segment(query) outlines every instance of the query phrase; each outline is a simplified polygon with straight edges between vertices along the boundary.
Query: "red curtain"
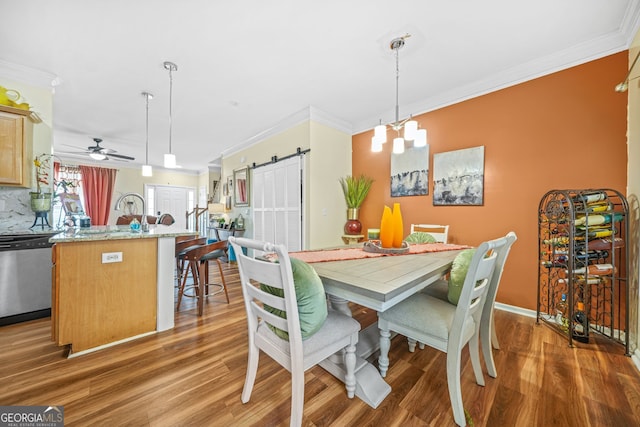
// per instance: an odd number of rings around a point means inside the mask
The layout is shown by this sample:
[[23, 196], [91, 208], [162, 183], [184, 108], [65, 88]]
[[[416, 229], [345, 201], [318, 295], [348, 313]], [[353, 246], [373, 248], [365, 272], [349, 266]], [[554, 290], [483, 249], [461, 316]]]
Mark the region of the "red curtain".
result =
[[111, 202], [114, 189], [117, 170], [105, 168], [86, 166], [80, 165], [83, 183], [82, 187], [85, 204], [85, 212], [91, 219], [91, 225], [107, 225], [111, 208]]

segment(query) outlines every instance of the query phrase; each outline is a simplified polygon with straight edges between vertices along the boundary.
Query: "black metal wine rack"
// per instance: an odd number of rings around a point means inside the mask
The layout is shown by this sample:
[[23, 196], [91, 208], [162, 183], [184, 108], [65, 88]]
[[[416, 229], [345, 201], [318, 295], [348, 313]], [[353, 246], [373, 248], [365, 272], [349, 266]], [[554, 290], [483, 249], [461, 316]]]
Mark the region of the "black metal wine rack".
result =
[[[629, 240], [628, 219], [629, 210], [627, 200], [620, 192], [610, 189], [585, 189], [581, 190], [553, 190], [546, 193], [540, 200], [538, 218], [538, 248], [539, 258], [538, 277], [537, 322], [547, 324], [568, 338], [569, 345], [573, 347], [574, 341], [589, 343], [591, 334], [597, 333], [625, 346], [625, 354], [629, 355], [629, 284], [627, 279], [629, 272], [629, 257], [627, 246]], [[566, 309], [561, 302], [561, 294], [566, 294]], [[584, 316], [578, 311], [583, 307]], [[582, 317], [582, 323], [575, 320]]]

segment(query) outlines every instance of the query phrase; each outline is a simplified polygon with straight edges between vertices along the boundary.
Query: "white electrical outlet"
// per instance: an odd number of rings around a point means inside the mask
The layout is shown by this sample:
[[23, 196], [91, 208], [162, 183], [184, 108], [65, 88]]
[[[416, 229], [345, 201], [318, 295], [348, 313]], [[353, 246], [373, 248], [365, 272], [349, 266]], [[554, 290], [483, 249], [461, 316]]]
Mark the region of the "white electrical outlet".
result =
[[112, 252], [110, 253], [103, 253], [102, 256], [102, 263], [111, 263], [122, 262], [123, 260], [123, 256], [122, 252]]

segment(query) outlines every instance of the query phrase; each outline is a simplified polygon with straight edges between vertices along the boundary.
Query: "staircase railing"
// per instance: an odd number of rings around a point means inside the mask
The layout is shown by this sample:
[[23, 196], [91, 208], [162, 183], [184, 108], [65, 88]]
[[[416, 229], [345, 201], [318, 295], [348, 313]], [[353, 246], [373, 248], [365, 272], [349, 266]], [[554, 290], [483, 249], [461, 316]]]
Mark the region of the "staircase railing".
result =
[[201, 208], [196, 205], [194, 209], [186, 212], [186, 222], [188, 230], [198, 232], [201, 236], [206, 237], [208, 233], [208, 229], [207, 229], [209, 217], [208, 214], [208, 207]]

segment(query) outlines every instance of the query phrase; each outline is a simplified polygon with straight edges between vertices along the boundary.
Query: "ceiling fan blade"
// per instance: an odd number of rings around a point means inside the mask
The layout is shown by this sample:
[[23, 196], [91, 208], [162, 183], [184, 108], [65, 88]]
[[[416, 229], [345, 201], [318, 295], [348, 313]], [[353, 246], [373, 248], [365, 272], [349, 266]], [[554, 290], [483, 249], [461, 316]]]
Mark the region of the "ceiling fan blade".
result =
[[104, 153], [109, 157], [111, 157], [126, 160], [135, 160], [135, 158], [130, 156], [123, 155], [111, 153]]

